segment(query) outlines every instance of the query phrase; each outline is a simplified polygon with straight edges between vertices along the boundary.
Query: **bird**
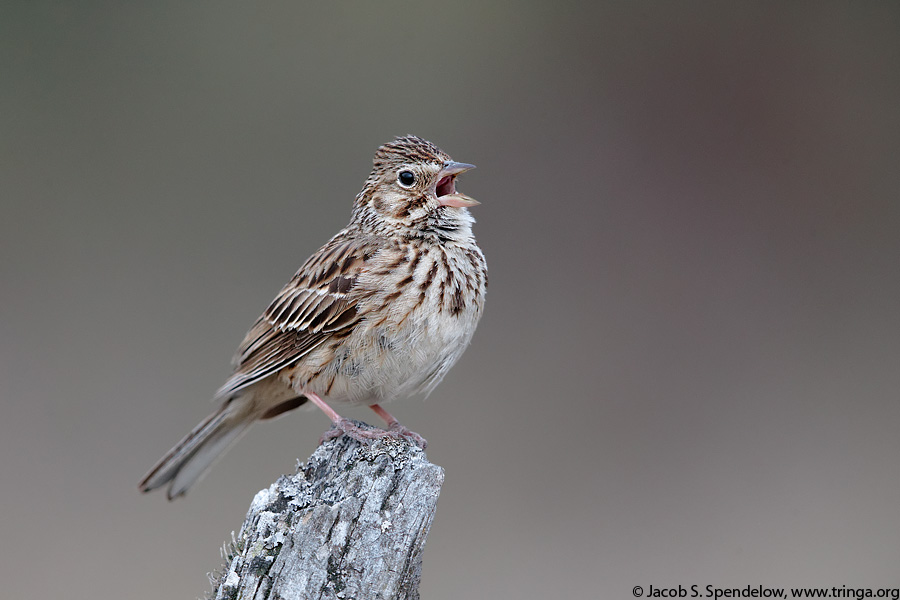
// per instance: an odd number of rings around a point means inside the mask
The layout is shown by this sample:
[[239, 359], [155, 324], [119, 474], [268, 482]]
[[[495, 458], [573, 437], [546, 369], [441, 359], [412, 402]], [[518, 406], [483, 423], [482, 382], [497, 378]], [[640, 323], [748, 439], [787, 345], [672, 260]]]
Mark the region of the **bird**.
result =
[[[474, 219], [469, 209], [480, 202], [456, 190], [457, 176], [474, 168], [472, 164], [457, 162], [433, 143], [409, 134], [378, 147], [371, 172], [354, 201], [349, 223], [305, 261], [249, 330], [233, 358], [233, 373], [213, 396], [220, 406], [177, 444], [142, 478], [138, 489], [144, 493], [167, 485], [168, 500], [182, 496], [253, 423], [270, 419], [310, 402], [330, 417], [332, 427], [319, 442], [344, 434], [367, 443], [385, 437], [403, 438], [424, 448], [426, 440], [403, 426], [380, 405], [391, 399], [429, 393], [439, 384], [469, 344], [483, 312], [488, 282], [486, 260], [471, 231]], [[363, 428], [335, 412], [331, 405], [368, 405], [386, 424], [386, 429]]]

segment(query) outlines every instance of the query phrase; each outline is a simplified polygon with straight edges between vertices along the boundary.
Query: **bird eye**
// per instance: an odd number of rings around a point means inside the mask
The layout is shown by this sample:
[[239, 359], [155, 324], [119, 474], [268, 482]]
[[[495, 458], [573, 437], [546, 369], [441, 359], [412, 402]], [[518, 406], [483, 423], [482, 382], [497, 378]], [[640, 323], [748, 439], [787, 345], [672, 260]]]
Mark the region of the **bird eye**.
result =
[[404, 187], [408, 187], [414, 184], [416, 179], [415, 175], [413, 172], [406, 170], [399, 172], [398, 178], [398, 182]]

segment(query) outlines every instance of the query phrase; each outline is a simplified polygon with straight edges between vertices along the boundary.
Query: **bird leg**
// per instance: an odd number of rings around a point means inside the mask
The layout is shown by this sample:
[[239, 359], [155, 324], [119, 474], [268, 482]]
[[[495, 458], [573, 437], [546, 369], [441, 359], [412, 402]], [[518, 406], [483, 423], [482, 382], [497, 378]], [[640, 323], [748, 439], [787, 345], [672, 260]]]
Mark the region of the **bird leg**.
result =
[[388, 424], [388, 430], [373, 429], [367, 429], [360, 427], [348, 419], [340, 416], [323, 400], [314, 393], [304, 392], [305, 396], [325, 413], [333, 423], [332, 429], [324, 433], [320, 439], [320, 444], [344, 434], [364, 443], [370, 443], [375, 440], [387, 437], [398, 439], [402, 438], [424, 449], [427, 445], [426, 440], [419, 435], [403, 426], [391, 415], [377, 404], [372, 405], [372, 409]]

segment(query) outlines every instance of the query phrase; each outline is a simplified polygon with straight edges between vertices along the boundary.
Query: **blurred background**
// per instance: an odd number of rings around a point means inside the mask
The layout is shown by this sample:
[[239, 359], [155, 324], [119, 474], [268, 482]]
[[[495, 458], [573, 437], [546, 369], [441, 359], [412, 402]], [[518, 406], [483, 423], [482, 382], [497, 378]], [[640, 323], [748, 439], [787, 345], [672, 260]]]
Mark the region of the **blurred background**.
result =
[[[389, 405], [400, 421], [429, 439], [428, 458], [446, 469], [446, 480], [425, 555], [421, 593], [426, 598], [631, 598], [632, 586], [900, 586], [900, 3], [836, 3], [482, 3], [5, 2], [0, 10], [0, 508], [0, 576], [4, 598], [196, 598], [208, 591], [207, 573], [221, 566], [219, 548], [239, 526], [254, 494], [311, 454], [329, 421], [319, 412], [297, 412], [252, 430], [187, 498], [170, 504], [161, 493], [141, 496], [135, 484], [153, 463], [213, 408], [207, 401], [229, 373], [229, 359], [249, 326], [306, 257], [345, 224], [378, 144], [411, 132], [479, 168], [461, 178], [460, 189], [478, 199], [476, 234], [491, 266], [487, 310], [471, 347], [433, 396]], [[373, 420], [372, 412], [358, 408], [346, 416]]]

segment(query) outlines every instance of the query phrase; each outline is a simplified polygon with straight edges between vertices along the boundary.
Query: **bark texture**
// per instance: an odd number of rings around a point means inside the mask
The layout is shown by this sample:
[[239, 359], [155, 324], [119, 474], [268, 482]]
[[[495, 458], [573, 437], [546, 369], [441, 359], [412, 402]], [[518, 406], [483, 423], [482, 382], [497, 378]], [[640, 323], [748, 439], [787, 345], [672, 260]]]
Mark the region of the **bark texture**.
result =
[[320, 446], [294, 476], [285, 476], [255, 496], [239, 534], [226, 551], [226, 565], [214, 582], [212, 597], [218, 599], [418, 599], [422, 554], [444, 477], [443, 469], [428, 462], [424, 452], [413, 444], [386, 437], [368, 446], [343, 435]]

